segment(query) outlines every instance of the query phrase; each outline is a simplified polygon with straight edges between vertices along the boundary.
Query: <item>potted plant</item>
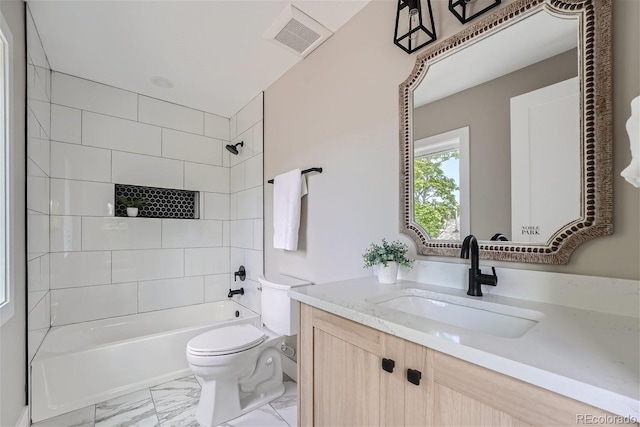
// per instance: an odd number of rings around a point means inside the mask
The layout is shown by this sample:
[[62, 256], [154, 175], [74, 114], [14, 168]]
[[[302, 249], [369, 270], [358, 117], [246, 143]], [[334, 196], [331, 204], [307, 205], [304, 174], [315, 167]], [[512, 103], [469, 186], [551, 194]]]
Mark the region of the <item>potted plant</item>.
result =
[[132, 217], [136, 217], [138, 214], [138, 209], [148, 202], [144, 199], [140, 198], [129, 198], [122, 195], [118, 197], [118, 202], [126, 207], [127, 216]]
[[365, 253], [362, 255], [365, 262], [364, 268], [377, 266], [378, 282], [388, 284], [395, 284], [398, 270], [398, 264], [410, 268], [413, 266], [413, 260], [407, 258], [406, 254], [408, 250], [408, 246], [400, 241], [394, 241], [390, 243], [385, 239], [382, 239], [382, 246], [372, 243]]

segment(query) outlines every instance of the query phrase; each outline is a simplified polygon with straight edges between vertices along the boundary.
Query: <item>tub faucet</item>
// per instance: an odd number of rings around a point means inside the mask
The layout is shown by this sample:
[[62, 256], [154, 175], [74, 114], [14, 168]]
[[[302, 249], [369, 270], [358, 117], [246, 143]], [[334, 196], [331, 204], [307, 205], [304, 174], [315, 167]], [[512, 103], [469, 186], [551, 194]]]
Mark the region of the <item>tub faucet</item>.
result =
[[467, 295], [474, 296], [482, 296], [481, 284], [484, 284], [494, 286], [496, 286], [498, 279], [495, 271], [495, 267], [492, 267], [493, 275], [482, 274], [481, 270], [479, 267], [479, 248], [476, 237], [473, 235], [468, 235], [463, 242], [460, 257], [464, 259], [468, 259], [471, 258], [471, 267], [469, 270], [469, 283]]
[[235, 295], [244, 295], [244, 288], [241, 288], [237, 290], [233, 290], [229, 289], [228, 298], [232, 298]]

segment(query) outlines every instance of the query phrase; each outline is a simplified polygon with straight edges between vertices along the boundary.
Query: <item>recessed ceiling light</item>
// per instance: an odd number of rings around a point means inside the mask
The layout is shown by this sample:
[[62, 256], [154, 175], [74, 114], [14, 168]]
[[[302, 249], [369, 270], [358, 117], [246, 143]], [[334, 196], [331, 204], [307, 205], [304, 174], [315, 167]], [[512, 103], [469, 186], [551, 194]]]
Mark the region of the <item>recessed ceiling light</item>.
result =
[[165, 88], [165, 89], [174, 87], [174, 85], [172, 81], [164, 77], [158, 76], [154, 76], [149, 80], [155, 85], [161, 88]]

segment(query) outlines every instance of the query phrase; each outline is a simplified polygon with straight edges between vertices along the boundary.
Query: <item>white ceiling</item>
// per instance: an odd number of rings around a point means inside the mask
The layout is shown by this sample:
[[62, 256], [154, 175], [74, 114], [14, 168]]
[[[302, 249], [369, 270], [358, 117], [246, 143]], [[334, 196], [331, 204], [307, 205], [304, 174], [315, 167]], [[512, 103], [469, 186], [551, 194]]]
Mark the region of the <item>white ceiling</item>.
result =
[[[258, 1], [238, 0], [228, 1], [214, 0], [188, 1], [184, 0], [162, 1], [117, 0], [92, 1], [27, 0], [52, 70], [76, 76], [227, 117], [231, 117], [263, 90], [267, 88], [303, 57], [262, 36], [290, 3], [334, 33], [366, 5], [370, 0], [318, 0], [284, 1], [266, 0]], [[149, 80], [156, 75], [173, 81], [174, 88], [164, 89], [156, 86]]]

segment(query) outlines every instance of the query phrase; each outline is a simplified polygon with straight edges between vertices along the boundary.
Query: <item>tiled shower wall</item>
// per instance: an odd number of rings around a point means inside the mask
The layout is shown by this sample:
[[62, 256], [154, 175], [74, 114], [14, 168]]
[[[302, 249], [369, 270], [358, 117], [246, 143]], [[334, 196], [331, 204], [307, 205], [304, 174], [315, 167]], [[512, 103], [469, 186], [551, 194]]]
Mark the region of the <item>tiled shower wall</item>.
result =
[[[29, 360], [34, 355], [51, 325], [60, 325], [225, 299], [230, 288], [245, 287], [246, 295], [233, 297], [242, 304], [260, 313], [260, 302], [256, 279], [263, 270], [263, 94], [259, 95], [230, 119], [60, 73], [52, 72], [31, 16], [28, 12], [28, 158]], [[200, 193], [200, 220], [191, 220], [114, 217], [114, 183], [194, 190]], [[248, 281], [234, 283], [232, 273], [245, 264]], [[229, 142], [244, 142], [236, 157], [223, 148]]]
[[240, 303], [257, 312], [261, 313], [260, 294], [258, 288], [257, 276], [263, 273], [263, 184], [265, 180], [263, 176], [263, 94], [261, 93], [230, 120], [232, 145], [242, 141], [245, 145], [238, 147], [239, 155], [230, 155], [230, 207], [231, 229], [231, 270], [237, 272], [239, 265], [244, 265], [247, 273], [246, 282], [232, 281], [232, 288], [244, 287], [245, 295], [237, 298]]
[[27, 138], [27, 183], [28, 189], [27, 208], [28, 246], [28, 334], [29, 360], [31, 360], [49, 328], [50, 317], [49, 266], [50, 262], [49, 247], [49, 200], [50, 178], [50, 145], [51, 125], [50, 121], [51, 103], [51, 76], [50, 67], [30, 13], [27, 7]]

